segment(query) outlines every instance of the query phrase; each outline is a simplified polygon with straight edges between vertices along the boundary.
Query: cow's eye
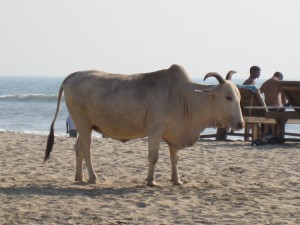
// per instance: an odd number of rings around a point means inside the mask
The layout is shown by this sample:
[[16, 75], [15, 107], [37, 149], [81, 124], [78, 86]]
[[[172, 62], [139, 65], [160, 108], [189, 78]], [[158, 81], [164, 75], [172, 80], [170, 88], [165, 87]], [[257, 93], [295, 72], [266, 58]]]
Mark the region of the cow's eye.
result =
[[226, 99], [230, 101], [232, 101], [233, 100], [231, 96], [227, 96]]

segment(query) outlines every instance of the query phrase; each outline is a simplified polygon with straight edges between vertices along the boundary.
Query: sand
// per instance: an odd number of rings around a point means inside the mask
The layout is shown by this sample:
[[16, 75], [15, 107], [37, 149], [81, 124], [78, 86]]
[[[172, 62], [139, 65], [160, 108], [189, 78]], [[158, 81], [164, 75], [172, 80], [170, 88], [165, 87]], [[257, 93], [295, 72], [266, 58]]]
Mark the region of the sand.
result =
[[[43, 165], [44, 152], [47, 137], [43, 136], [0, 132], [0, 166], [0, 224], [300, 224], [300, 143], [286, 143], [282, 145], [270, 145], [253, 147], [247, 142], [237, 141], [231, 142], [199, 141], [192, 147], [182, 150], [179, 165], [179, 171], [184, 185], [174, 187], [170, 181], [171, 171], [168, 149], [166, 143], [161, 144], [160, 158], [156, 167], [156, 180], [159, 186], [155, 187], [147, 187], [145, 181], [147, 170], [147, 142], [143, 140], [134, 140], [125, 144], [109, 139], [92, 139], [93, 165], [101, 184], [94, 185], [75, 182], [75, 154], [74, 149], [75, 139], [63, 137], [56, 137], [54, 148], [49, 161]], [[85, 168], [85, 177], [87, 172]]]

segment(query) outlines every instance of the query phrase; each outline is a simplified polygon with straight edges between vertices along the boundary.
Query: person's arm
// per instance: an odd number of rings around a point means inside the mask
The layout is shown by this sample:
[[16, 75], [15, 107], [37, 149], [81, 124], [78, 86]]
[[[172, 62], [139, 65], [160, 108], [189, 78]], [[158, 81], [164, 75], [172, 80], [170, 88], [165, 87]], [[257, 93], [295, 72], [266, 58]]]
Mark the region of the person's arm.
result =
[[286, 96], [284, 92], [281, 92], [281, 96], [282, 104], [285, 106], [289, 106], [290, 105], [287, 100]]
[[262, 105], [266, 107], [266, 105], [261, 93], [259, 89], [257, 89], [256, 93], [255, 91], [255, 96], [258, 102], [262, 102], [260, 103], [264, 104]]
[[265, 85], [263, 83], [262, 85], [259, 89], [259, 90], [262, 95], [265, 91]]

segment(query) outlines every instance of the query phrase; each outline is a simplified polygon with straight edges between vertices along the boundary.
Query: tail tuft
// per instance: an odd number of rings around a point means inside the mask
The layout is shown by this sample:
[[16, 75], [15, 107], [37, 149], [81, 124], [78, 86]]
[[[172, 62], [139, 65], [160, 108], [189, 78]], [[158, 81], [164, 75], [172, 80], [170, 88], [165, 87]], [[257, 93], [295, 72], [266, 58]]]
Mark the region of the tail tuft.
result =
[[50, 154], [53, 148], [54, 142], [54, 127], [53, 129], [54, 124], [52, 123], [50, 130], [49, 137], [48, 135], [47, 145], [45, 153], [44, 163], [50, 156]]

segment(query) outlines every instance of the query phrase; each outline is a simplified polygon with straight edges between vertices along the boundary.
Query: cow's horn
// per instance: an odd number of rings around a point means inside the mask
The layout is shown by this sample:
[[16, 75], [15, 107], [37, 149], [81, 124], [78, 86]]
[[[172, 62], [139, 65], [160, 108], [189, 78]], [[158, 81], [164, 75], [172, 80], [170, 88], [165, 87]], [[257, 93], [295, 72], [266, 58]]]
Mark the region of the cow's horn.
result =
[[227, 73], [226, 78], [226, 80], [231, 80], [232, 79], [232, 75], [235, 73], [238, 73], [236, 71], [232, 70], [231, 70]]
[[204, 82], [207, 78], [212, 77], [214, 77], [218, 80], [220, 84], [224, 84], [225, 82], [224, 78], [219, 74], [215, 72], [211, 72], [207, 74], [206, 75], [204, 78]]

